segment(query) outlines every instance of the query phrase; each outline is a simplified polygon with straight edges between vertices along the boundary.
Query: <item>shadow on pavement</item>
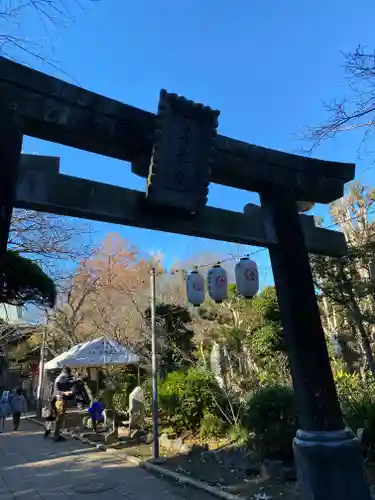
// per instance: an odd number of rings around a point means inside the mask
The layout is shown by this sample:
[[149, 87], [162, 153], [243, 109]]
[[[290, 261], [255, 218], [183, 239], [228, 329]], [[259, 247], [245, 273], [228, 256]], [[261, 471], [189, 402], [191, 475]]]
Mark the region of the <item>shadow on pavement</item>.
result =
[[[69, 439], [65, 442], [57, 443], [50, 439], [44, 439], [42, 429], [29, 421], [23, 420], [19, 431], [0, 433], [0, 499], [54, 500], [66, 498], [82, 499], [94, 494], [96, 500], [127, 498], [129, 500], [179, 500], [183, 498], [187, 500], [212, 500], [212, 496], [198, 490], [184, 487], [164, 481], [161, 477], [152, 475], [143, 469], [135, 466], [112, 451], [99, 451], [84, 445], [78, 441]], [[10, 422], [6, 426], [10, 430]]]

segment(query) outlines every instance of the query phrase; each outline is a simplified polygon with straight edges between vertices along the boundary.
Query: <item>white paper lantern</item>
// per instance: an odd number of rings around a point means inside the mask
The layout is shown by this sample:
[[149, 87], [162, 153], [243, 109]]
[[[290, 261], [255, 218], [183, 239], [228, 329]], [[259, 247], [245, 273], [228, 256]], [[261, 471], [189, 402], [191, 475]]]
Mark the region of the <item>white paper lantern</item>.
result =
[[257, 264], [253, 261], [246, 257], [240, 259], [240, 261], [236, 264], [235, 269], [235, 273], [237, 288], [239, 294], [246, 298], [250, 298], [254, 297], [257, 293], [259, 289], [259, 276]]
[[208, 289], [210, 297], [217, 303], [219, 303], [226, 299], [228, 295], [228, 291], [227, 274], [225, 270], [218, 264], [209, 269], [207, 278], [208, 280]]
[[204, 279], [202, 275], [196, 270], [194, 270], [188, 275], [187, 280], [187, 296], [188, 300], [193, 306], [197, 307], [201, 305], [204, 301], [205, 297], [205, 290]]

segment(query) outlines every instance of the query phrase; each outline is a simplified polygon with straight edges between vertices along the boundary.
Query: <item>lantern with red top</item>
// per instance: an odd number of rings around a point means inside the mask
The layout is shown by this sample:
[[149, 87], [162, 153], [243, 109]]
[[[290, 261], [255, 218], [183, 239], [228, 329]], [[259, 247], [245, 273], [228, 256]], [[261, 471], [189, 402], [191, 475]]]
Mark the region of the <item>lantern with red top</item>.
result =
[[198, 307], [204, 302], [205, 296], [205, 287], [204, 280], [203, 276], [199, 273], [197, 268], [196, 268], [188, 275], [186, 284], [187, 288], [187, 296], [188, 300], [194, 307]]
[[217, 303], [220, 303], [228, 297], [228, 284], [227, 275], [226, 270], [221, 267], [220, 262], [211, 268], [208, 272], [208, 277], [207, 275], [208, 283], [208, 289], [210, 297]]
[[235, 269], [235, 273], [237, 288], [239, 294], [246, 298], [253, 298], [257, 293], [259, 289], [259, 278], [258, 267], [256, 263], [248, 258], [249, 257], [244, 257], [236, 264]]

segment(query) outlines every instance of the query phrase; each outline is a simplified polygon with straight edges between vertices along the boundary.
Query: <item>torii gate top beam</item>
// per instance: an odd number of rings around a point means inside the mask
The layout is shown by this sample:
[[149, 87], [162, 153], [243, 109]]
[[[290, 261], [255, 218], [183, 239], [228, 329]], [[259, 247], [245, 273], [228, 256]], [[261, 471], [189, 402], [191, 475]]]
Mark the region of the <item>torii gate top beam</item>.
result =
[[[17, 113], [23, 118], [23, 132], [27, 135], [131, 162], [133, 172], [147, 178], [149, 160], [151, 155], [156, 116], [151, 113], [119, 102], [70, 84], [1, 57], [0, 62], [0, 92], [5, 101], [15, 104]], [[261, 191], [270, 184], [275, 184], [293, 189], [297, 199], [301, 200], [328, 203], [342, 196], [345, 183], [353, 179], [355, 169], [354, 165], [307, 158], [252, 145], [223, 136], [217, 136], [215, 144], [215, 152], [213, 160], [211, 180], [216, 183], [252, 191]]]

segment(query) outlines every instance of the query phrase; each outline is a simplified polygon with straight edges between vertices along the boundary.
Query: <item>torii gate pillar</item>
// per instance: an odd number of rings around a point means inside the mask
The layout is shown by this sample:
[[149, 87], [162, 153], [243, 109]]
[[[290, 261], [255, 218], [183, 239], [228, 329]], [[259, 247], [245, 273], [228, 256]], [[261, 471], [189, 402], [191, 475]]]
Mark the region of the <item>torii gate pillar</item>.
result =
[[370, 493], [368, 488], [362, 453], [358, 439], [349, 428], [345, 428], [333, 378], [323, 329], [313, 283], [313, 278], [297, 209], [292, 192], [274, 189], [261, 195], [262, 204], [269, 213], [278, 243], [269, 249], [284, 331], [284, 336], [290, 362], [298, 414], [299, 426], [294, 442], [294, 453], [298, 477], [303, 500], [370, 500]]

